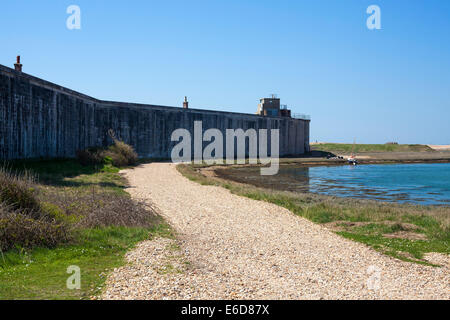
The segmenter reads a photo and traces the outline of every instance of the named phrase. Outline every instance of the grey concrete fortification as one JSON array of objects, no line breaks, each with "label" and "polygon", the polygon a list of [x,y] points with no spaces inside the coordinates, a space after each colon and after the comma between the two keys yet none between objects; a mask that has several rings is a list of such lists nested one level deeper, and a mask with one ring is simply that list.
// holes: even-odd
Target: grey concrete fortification
[{"label": "grey concrete fortification", "polygon": [[107,132],[112,129],[117,137],[134,147],[140,157],[151,158],[170,158],[171,151],[176,142],[171,142],[171,133],[178,128],[186,128],[193,135],[194,121],[202,121],[203,131],[212,128],[218,128],[225,135],[225,129],[268,129],[270,135],[270,129],[280,129],[280,156],[299,155],[309,152],[309,120],[205,110],[118,102],[102,101],[7,67],[0,65],[0,159],[55,158],[70,158],[76,155],[75,151],[94,146],[106,146],[112,142]]}]

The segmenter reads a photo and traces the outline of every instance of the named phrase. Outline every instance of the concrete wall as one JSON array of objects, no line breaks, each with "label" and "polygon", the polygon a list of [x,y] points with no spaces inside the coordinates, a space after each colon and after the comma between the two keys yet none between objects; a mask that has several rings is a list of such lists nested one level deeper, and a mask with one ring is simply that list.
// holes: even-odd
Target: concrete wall
[{"label": "concrete wall", "polygon": [[299,155],[309,150],[309,121],[296,119],[273,117],[262,117],[257,115],[161,106],[102,101],[79,93],[0,65],[0,159],[8,159],[74,157],[77,150],[92,146],[106,146],[111,142],[107,133],[109,129],[113,129],[117,136],[134,146],[140,157],[169,158],[172,148],[176,143],[169,140],[174,129],[183,128],[187,129],[193,134],[194,121],[203,121],[203,130],[210,128],[218,128],[224,133],[226,129],[249,128],[280,129],[280,155]]}]

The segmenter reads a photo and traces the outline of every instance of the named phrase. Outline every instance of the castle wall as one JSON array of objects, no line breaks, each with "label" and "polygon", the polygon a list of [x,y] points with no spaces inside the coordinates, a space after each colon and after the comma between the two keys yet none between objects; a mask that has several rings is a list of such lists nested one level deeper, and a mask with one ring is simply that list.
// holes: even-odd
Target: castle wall
[{"label": "castle wall", "polygon": [[177,142],[170,142],[171,135],[174,130],[180,128],[188,129],[193,136],[194,121],[202,121],[204,131],[210,128],[219,128],[225,136],[225,129],[280,129],[280,156],[299,155],[309,151],[309,121],[305,120],[277,117],[265,117],[249,114],[224,112],[161,106],[102,101],[79,93],[0,65],[0,159],[53,158],[66,158],[75,157],[76,151],[92,146],[106,146],[111,142],[107,130],[112,129],[118,137],[135,148],[140,157],[157,158],[169,158],[172,148]]}]

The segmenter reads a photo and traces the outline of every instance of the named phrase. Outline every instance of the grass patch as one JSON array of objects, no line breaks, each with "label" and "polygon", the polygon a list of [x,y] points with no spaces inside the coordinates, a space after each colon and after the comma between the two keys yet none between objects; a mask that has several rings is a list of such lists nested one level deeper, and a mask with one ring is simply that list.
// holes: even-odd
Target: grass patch
[{"label": "grass patch", "polygon": [[332,152],[347,153],[351,153],[353,148],[355,153],[374,152],[433,152],[434,150],[427,145],[411,144],[351,144],[326,143],[320,144],[311,145],[311,149],[317,151]]},{"label": "grass patch", "polygon": [[449,250],[448,243],[443,242],[436,239],[432,240],[416,240],[414,241],[406,239],[388,239],[378,234],[367,234],[361,231],[363,230],[356,230],[353,232],[338,232],[336,233],[346,238],[366,244],[378,251],[398,259],[405,261],[428,265],[434,265],[422,259],[425,252],[437,252],[449,254]]},{"label": "grass patch", "polygon": [[[206,185],[215,185],[223,187],[235,194],[257,200],[266,201],[288,209],[295,214],[320,224],[325,224],[341,236],[366,244],[383,253],[405,261],[428,264],[423,258],[425,253],[434,252],[450,254],[450,207],[419,206],[377,202],[369,200],[346,198],[340,198],[316,194],[273,190],[202,174],[201,169],[205,167],[183,164],[177,166],[177,170],[186,177],[193,181]],[[417,237],[410,239],[407,235],[413,235]]]},{"label": "grass patch", "polygon": [[[147,228],[112,227],[80,230],[76,243],[59,246],[53,249],[45,248],[35,248],[29,251],[15,249],[5,253],[0,258],[0,299],[88,299],[100,293],[108,272],[124,264],[124,254],[138,242],[157,236],[171,237],[170,227],[161,223]],[[67,290],[66,282],[70,274],[66,274],[67,268],[72,265],[80,266],[81,274],[81,290]]]}]

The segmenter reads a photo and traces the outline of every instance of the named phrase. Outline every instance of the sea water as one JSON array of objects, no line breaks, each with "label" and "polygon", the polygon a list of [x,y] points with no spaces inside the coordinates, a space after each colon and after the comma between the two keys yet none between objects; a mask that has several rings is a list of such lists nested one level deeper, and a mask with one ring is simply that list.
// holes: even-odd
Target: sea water
[{"label": "sea water", "polygon": [[298,190],[305,190],[305,186],[309,192],[313,192],[344,197],[351,197],[375,199],[385,201],[402,202],[432,205],[450,205],[450,163],[437,163],[433,164],[388,164],[344,166],[292,167],[280,168],[280,177],[290,176],[290,185],[298,181]]}]

